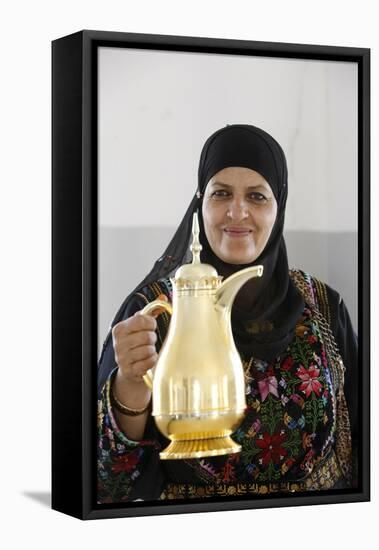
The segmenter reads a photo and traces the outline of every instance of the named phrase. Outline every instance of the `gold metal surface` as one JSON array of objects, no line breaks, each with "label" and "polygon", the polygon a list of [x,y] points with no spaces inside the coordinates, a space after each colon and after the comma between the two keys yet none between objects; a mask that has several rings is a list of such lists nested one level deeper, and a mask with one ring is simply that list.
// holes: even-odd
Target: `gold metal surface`
[{"label": "gold metal surface", "polygon": [[[171,304],[162,300],[155,300],[145,306],[141,312],[143,314],[150,314],[155,310],[159,308],[164,308],[172,316],[172,308]],[[151,391],[153,388],[153,373],[151,369],[143,376],[144,381]]]},{"label": "gold metal surface", "polygon": [[230,317],[233,301],[241,286],[251,278],[262,276],[263,266],[256,266],[244,269],[233,275],[223,282],[213,267],[200,261],[201,245],[199,239],[198,214],[194,214],[193,226],[192,263],[180,266],[171,280],[173,285],[173,305],[157,300],[147,305],[140,313],[148,314],[158,307],[165,308],[172,316],[165,342],[160,351],[154,374],[150,370],[144,379],[153,392],[153,415],[160,432],[172,442],[160,455],[161,459],[197,458],[239,452],[240,448],[230,437],[242,421],[246,405],[243,366],[233,340]]},{"label": "gold metal surface", "polygon": [[160,458],[164,460],[199,458],[211,456],[216,456],[241,452],[241,446],[234,442],[230,436],[219,438],[198,439],[194,438],[190,440],[181,441],[173,440],[165,450],[160,453]]}]

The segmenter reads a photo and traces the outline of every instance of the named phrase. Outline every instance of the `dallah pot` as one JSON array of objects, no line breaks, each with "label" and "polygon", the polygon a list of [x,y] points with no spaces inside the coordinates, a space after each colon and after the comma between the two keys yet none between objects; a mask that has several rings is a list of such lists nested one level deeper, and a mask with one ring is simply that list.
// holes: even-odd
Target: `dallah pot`
[{"label": "dallah pot", "polygon": [[231,327],[231,308],[237,292],[250,278],[262,276],[263,266],[249,267],[234,274],[223,282],[213,267],[200,261],[201,245],[199,241],[198,215],[194,213],[192,250],[193,262],[180,267],[172,278],[173,296],[172,306],[166,302],[157,300],[147,305],[140,313],[151,314],[157,307],[166,309],[172,316],[167,335],[159,354],[154,372],[150,371],[143,377],[153,392],[153,406],[152,413],[160,432],[172,442],[160,454],[160,459],[177,459],[205,457],[240,452],[240,447],[230,436],[238,427],[243,419],[246,406],[244,375],[242,363],[234,342]]}]

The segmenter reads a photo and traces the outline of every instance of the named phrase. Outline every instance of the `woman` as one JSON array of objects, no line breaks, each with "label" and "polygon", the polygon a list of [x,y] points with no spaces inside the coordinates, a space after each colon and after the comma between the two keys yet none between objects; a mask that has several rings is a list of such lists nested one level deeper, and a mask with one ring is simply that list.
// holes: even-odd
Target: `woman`
[{"label": "woman", "polygon": [[[140,499],[194,498],[208,496],[260,494],[344,488],[353,486],[351,450],[351,435],[355,436],[356,402],[353,392],[357,385],[357,341],[345,306],[337,292],[304,272],[289,269],[283,233],[287,188],[287,170],[285,156],[279,144],[263,130],[249,125],[230,125],[215,132],[204,145],[199,163],[198,189],[182,222],[167,249],[146,278],[124,302],[115,318],[112,331],[106,339],[99,365],[99,414],[98,499],[99,503],[128,501]],[[151,394],[141,378],[154,365],[169,324],[168,314],[162,313],[157,319],[137,313],[149,302],[157,298],[171,300],[171,286],[169,278],[186,259],[193,213],[197,209],[199,213],[202,246],[201,261],[213,265],[224,278],[248,266],[260,264],[264,266],[264,276],[243,286],[235,300],[232,312],[233,335],[245,369],[247,409],[244,421],[232,437],[243,446],[241,453],[202,459],[159,461],[159,451],[168,444],[157,430],[150,414]]]}]

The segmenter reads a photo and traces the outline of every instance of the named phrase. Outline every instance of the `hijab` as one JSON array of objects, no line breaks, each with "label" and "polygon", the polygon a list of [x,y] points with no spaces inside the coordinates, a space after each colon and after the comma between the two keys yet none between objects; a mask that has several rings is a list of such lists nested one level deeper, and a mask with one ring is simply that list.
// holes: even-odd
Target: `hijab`
[{"label": "hijab", "polygon": [[[198,188],[183,219],[163,255],[158,259],[150,272],[124,301],[113,322],[112,327],[123,319],[128,304],[133,295],[147,285],[162,278],[173,276],[179,266],[189,261],[188,252],[191,236],[193,212],[198,211],[201,232],[200,237],[202,246],[201,261],[213,265],[220,275],[228,276],[241,269],[255,265],[263,265],[264,269],[262,277],[246,284],[240,291],[253,293],[252,305],[250,309],[242,309],[234,305],[232,311],[232,329],[237,348],[241,354],[247,358],[252,357],[269,362],[282,353],[293,338],[296,323],[304,307],[303,299],[290,278],[286,248],[283,236],[283,232],[287,194],[287,166],[284,152],[276,140],[263,130],[251,125],[241,124],[233,124],[219,129],[208,138],[202,149],[198,170]],[[259,257],[250,264],[239,265],[229,264],[220,259],[213,251],[206,237],[201,211],[204,192],[209,181],[217,172],[227,167],[246,167],[260,173],[269,184],[277,202],[277,216],[268,241]]]},{"label": "hijab", "polygon": [[224,127],[210,136],[204,145],[200,158],[198,174],[198,191],[203,195],[207,184],[214,175],[226,167],[245,167],[260,173],[270,186],[277,203],[277,216],[268,241],[260,256],[249,264],[235,265],[227,264],[215,255],[206,237],[200,208],[199,216],[203,248],[201,259],[215,267],[219,274],[226,275],[250,266],[263,265],[264,269],[262,278],[252,280],[242,287],[241,293],[249,294],[249,309],[241,309],[235,304],[232,311],[232,328],[237,347],[245,356],[270,361],[282,353],[294,336],[294,329],[304,307],[303,299],[290,278],[286,247],[283,234],[288,183],[287,165],[283,150],[276,140],[266,132],[251,125],[236,124]]}]

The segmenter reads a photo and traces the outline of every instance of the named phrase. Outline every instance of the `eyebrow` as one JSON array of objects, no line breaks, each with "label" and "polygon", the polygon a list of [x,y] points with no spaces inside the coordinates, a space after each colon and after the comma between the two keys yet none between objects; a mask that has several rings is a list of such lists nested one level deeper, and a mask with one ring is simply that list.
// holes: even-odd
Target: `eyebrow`
[{"label": "eyebrow", "polygon": [[[210,185],[214,186],[216,185],[229,189],[233,187],[233,186],[216,180]],[[251,185],[247,187],[247,190],[252,190],[256,189],[261,188],[267,191],[267,189],[264,185],[260,184],[256,184],[258,185]]]}]

